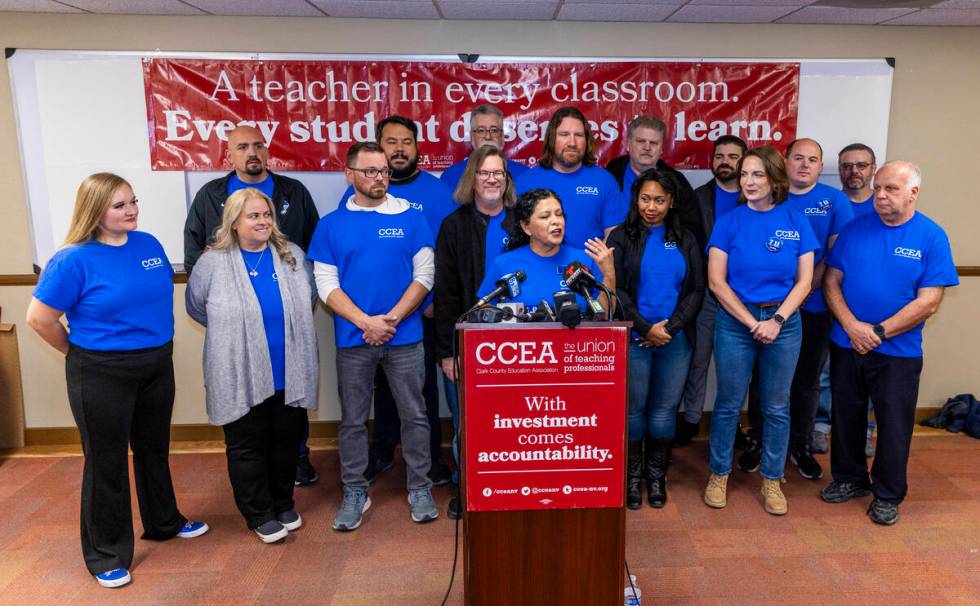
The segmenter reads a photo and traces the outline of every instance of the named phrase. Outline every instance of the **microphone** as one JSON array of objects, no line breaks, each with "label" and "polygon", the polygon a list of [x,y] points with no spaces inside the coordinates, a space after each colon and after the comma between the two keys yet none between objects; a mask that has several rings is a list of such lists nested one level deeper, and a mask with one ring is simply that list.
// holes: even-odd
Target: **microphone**
[{"label": "microphone", "polygon": [[501,297],[512,299],[518,296],[521,292],[520,285],[526,278],[525,272],[521,270],[516,271],[502,276],[495,282],[496,288],[484,297],[480,298],[473,308],[474,309],[484,306],[494,299]]},{"label": "microphone", "polygon": [[522,314],[519,319],[523,322],[554,322],[556,318],[554,311],[549,303],[544,299],[542,299],[533,313],[526,314]]},{"label": "microphone", "polygon": [[583,296],[586,300],[589,311],[593,318],[597,317],[605,313],[605,310],[601,304],[591,296],[591,290],[598,287],[598,283],[594,275],[578,261],[574,261],[565,268],[564,279],[566,285],[570,290]]},{"label": "microphone", "polygon": [[569,328],[573,328],[581,323],[581,312],[574,293],[567,291],[557,291],[553,295],[558,320],[564,325]]}]

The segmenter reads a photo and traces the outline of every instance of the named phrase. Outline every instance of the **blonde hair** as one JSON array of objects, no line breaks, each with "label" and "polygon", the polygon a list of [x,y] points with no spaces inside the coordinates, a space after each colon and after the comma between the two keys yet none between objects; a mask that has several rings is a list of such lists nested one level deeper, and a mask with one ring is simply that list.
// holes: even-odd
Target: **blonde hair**
[{"label": "blonde hair", "polygon": [[68,233],[61,247],[87,242],[96,239],[99,233],[101,220],[109,206],[115,193],[123,186],[131,186],[126,180],[112,173],[96,173],[85,178],[79,186]]},{"label": "blonde hair", "polygon": [[214,241],[206,250],[227,250],[240,245],[234,224],[241,216],[246,201],[253,198],[264,200],[273,216],[273,220],[270,233],[269,243],[276,251],[283,262],[288,263],[295,271],[296,267],[296,260],[288,249],[288,240],[279,228],[275,218],[276,211],[272,201],[267,195],[258,189],[250,187],[238,190],[229,196],[225,202],[221,224],[215,233]]}]

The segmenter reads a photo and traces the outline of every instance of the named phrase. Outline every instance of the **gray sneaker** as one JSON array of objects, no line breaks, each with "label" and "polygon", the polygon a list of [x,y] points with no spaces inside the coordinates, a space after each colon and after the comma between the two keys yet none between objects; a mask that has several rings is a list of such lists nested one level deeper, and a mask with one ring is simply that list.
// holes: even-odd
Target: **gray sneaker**
[{"label": "gray sneaker", "polygon": [[435,520],[438,516],[438,510],[435,505],[430,488],[411,490],[408,497],[408,501],[410,505],[411,516],[413,521],[419,523],[423,523]]},{"label": "gray sneaker", "polygon": [[828,435],[826,432],[815,430],[812,432],[811,447],[811,453],[824,454],[829,453]]},{"label": "gray sneaker", "polygon": [[344,486],[344,498],[341,507],[335,517],[333,524],[333,529],[340,531],[351,531],[356,529],[361,525],[363,513],[367,511],[371,506],[371,502],[366,491],[362,489],[349,487]]}]

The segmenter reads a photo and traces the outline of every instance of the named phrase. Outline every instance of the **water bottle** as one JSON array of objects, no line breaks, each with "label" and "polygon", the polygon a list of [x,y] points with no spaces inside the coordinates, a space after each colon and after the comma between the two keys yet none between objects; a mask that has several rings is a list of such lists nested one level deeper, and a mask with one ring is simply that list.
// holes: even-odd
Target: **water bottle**
[{"label": "water bottle", "polygon": [[630,583],[627,583],[624,590],[624,606],[640,606],[641,604],[642,593],[637,583],[635,575],[630,575]]}]

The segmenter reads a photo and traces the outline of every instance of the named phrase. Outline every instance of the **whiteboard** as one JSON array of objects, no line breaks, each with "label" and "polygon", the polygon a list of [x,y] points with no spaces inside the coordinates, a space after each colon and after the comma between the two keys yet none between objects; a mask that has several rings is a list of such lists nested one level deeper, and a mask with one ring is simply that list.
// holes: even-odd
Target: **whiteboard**
[{"label": "whiteboard", "polygon": [[[67,232],[78,184],[89,174],[102,171],[115,172],[129,181],[140,201],[140,229],[152,233],[161,241],[171,262],[179,268],[183,258],[183,226],[187,209],[201,185],[226,173],[151,171],[142,67],[142,57],[190,57],[215,59],[314,60],[454,60],[455,56],[388,56],[364,55],[122,52],[18,50],[7,62],[12,87],[35,262],[42,267],[58,248]],[[817,139],[825,150],[825,167],[820,181],[839,187],[835,161],[838,150],[851,142],[862,142],[873,148],[880,163],[886,156],[893,69],[886,59],[817,60],[811,59],[764,59],[768,62],[796,62],[800,64],[800,95],[797,136]],[[311,192],[321,216],[335,208],[346,186],[343,173],[303,172],[285,174],[303,182]],[[486,56],[479,59],[486,62],[685,61],[746,61],[746,59],[702,58],[617,58],[569,57],[559,58]],[[711,178],[709,170],[684,171],[695,188]]]}]

